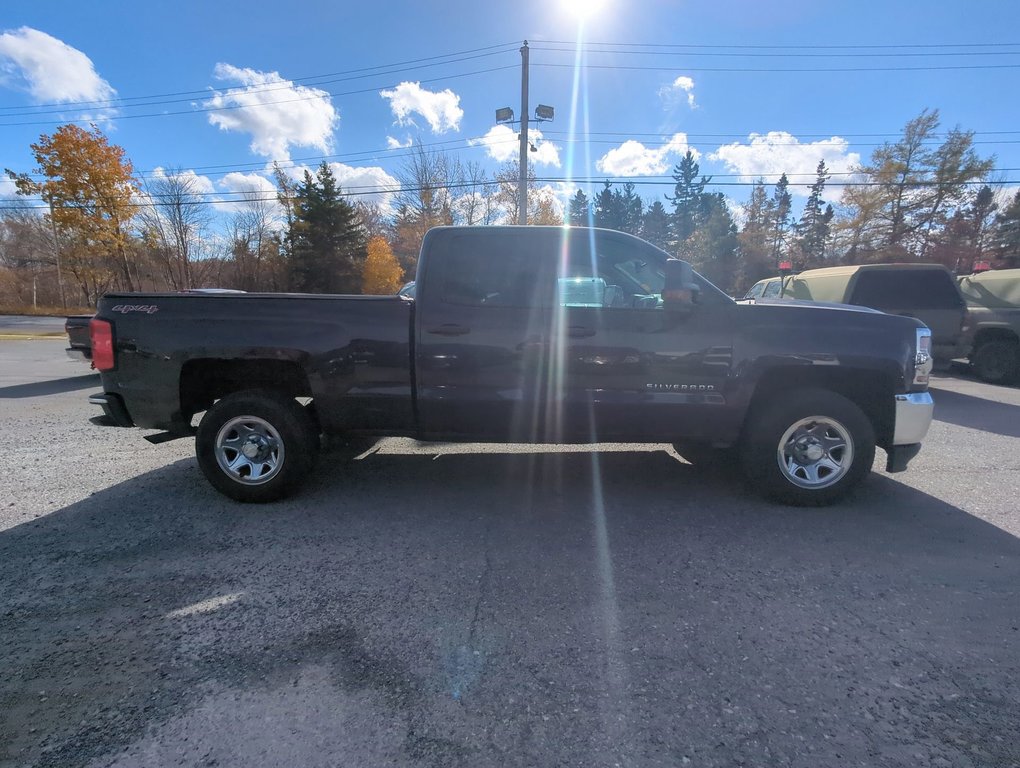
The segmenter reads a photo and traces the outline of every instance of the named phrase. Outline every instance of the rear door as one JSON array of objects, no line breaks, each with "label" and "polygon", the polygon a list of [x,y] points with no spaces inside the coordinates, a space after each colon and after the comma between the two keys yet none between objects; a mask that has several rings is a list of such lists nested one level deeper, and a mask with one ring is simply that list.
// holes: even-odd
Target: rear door
[{"label": "rear door", "polygon": [[431,437],[473,437],[529,442],[541,439],[545,421],[544,403],[549,374],[549,329],[556,254],[555,239],[542,230],[492,227],[482,230],[469,228],[436,230],[430,233],[424,274],[416,286],[417,339],[416,360],[417,398],[421,431]]}]

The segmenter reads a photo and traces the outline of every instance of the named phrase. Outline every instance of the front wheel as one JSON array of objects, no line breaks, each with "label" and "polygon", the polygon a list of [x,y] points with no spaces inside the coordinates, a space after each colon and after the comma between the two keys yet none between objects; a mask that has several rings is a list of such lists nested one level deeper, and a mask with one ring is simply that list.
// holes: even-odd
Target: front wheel
[{"label": "front wheel", "polygon": [[291,492],[309,471],[314,461],[318,439],[318,431],[313,420],[302,406],[293,399],[270,391],[250,390],[228,395],[213,405],[201,420],[196,437],[196,453],[200,468],[211,484],[224,495],[241,502],[260,503],[279,499]]},{"label": "front wheel", "polygon": [[741,453],[743,468],[751,484],[765,496],[784,503],[799,506],[821,506],[831,504],[846,495],[870,471],[875,455],[875,435],[871,422],[855,403],[834,392],[818,389],[801,389],[777,396],[758,406],[750,417],[745,430]]},{"label": "front wheel", "polygon": [[995,384],[1004,384],[1014,382],[1020,373],[1020,346],[1016,343],[1005,340],[995,340],[981,343],[973,355],[972,362],[976,375],[985,382]]}]

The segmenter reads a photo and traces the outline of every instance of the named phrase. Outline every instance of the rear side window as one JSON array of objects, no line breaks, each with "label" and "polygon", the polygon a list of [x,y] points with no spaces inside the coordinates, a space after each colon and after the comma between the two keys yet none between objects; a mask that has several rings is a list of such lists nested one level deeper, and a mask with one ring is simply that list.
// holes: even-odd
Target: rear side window
[{"label": "rear side window", "polygon": [[880,310],[939,309],[954,309],[962,306],[962,300],[950,274],[941,270],[862,270],[858,275],[850,303]]},{"label": "rear side window", "polygon": [[776,298],[780,297],[781,281],[776,280],[767,284],[763,293],[763,298]]},{"label": "rear side window", "polygon": [[479,238],[468,235],[453,238],[448,252],[443,260],[439,284],[442,302],[470,306],[503,307],[543,307],[552,305],[555,282],[550,271],[555,262],[551,254],[543,253],[540,249],[528,248],[515,237],[491,237]]}]

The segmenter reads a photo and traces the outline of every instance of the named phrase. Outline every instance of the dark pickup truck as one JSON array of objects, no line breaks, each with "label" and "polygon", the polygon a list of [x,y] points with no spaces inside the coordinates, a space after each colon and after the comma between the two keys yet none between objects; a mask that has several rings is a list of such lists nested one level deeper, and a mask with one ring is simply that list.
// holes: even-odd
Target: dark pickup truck
[{"label": "dark pickup truck", "polygon": [[871,471],[876,444],[887,452],[887,471],[901,471],[918,451],[932,419],[930,333],[920,321],[860,308],[781,301],[737,304],[683,263],[638,238],[607,230],[548,227],[440,227],[427,233],[420,256],[413,300],[403,296],[111,294],[103,298],[91,326],[93,358],[105,391],[89,398],[104,409],[103,423],[163,430],[151,442],[195,434],[199,466],[214,487],[235,500],[257,502],[277,499],[293,489],[312,464],[323,433],[411,436],[418,439],[541,443],[668,442],[690,462],[739,461],[754,488],[773,499],[801,505],[831,504]]}]

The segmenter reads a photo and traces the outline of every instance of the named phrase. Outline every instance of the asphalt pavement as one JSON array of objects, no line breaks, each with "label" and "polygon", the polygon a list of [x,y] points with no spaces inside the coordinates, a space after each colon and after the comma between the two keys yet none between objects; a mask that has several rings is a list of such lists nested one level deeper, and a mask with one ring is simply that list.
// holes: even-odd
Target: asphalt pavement
[{"label": "asphalt pavement", "polygon": [[54,341],[0,341],[0,422],[5,444],[0,505],[0,766],[804,766],[1015,766],[1020,758],[1020,391],[947,376],[934,380],[937,420],[910,471],[893,477],[877,470],[848,502],[820,511],[764,503],[726,471],[694,470],[664,446],[599,445],[596,449],[423,444],[408,440],[356,441],[331,447],[301,495],[271,506],[242,506],[217,495],[201,477],[188,439],[152,446],[137,431],[92,426],[86,395],[99,389],[98,378]]},{"label": "asphalt pavement", "polygon": [[20,315],[0,315],[0,336],[17,335],[23,336],[44,335],[48,336],[63,334],[65,317],[32,316]]}]

